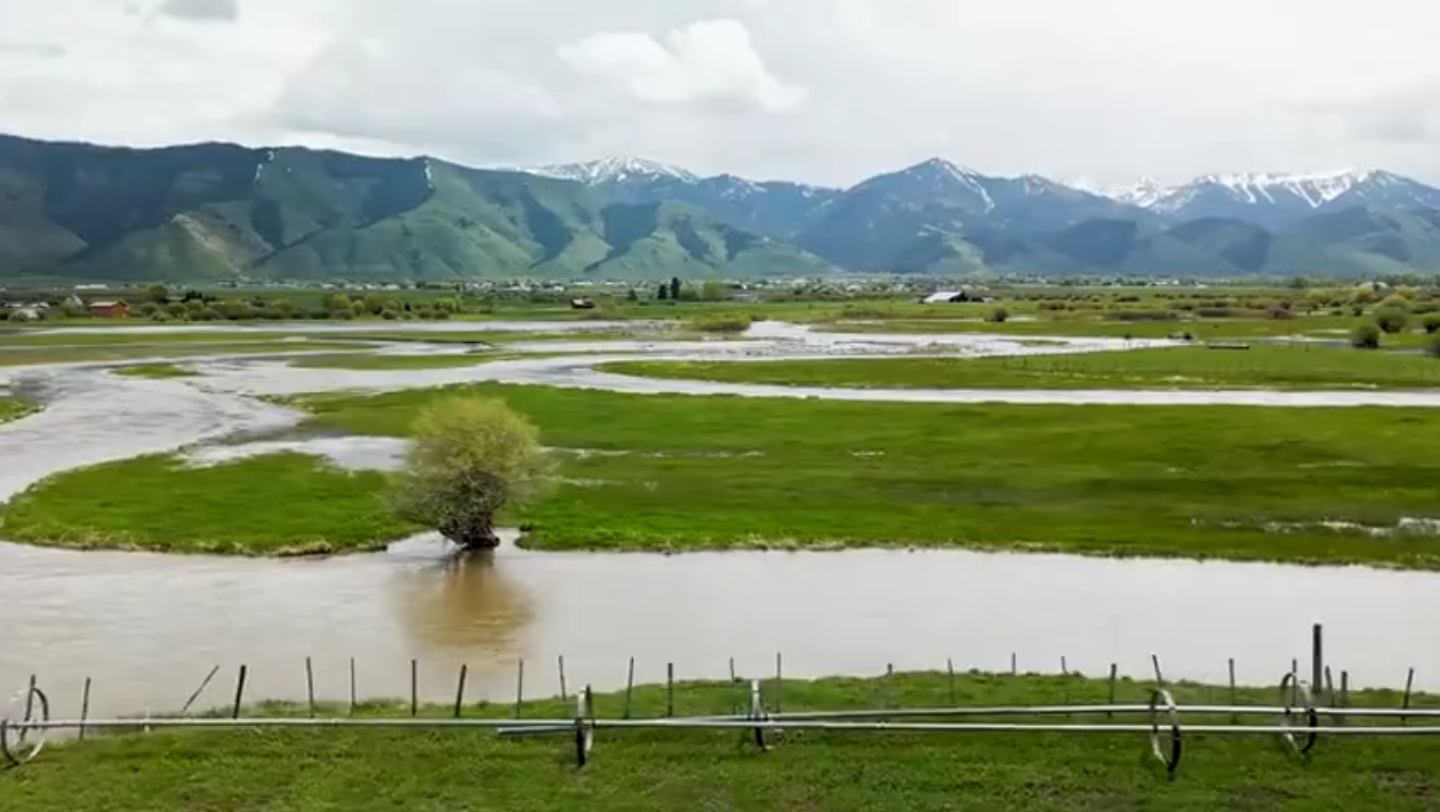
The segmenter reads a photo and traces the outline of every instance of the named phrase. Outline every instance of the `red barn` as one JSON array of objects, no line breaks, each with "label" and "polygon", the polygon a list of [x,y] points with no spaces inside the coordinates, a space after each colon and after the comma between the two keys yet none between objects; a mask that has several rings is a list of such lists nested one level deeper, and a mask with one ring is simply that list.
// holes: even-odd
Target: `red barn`
[{"label": "red barn", "polygon": [[128,304],[123,301],[94,301],[89,304],[87,310],[92,317],[103,318],[124,318],[130,316]]}]

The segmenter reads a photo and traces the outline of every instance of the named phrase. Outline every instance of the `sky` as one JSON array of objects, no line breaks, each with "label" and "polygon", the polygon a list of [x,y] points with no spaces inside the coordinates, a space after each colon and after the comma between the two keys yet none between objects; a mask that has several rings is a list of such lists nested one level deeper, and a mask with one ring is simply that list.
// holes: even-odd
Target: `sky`
[{"label": "sky", "polygon": [[618,153],[669,162],[697,171],[842,185],[937,156],[995,175],[1036,174],[1119,186],[1144,176],[1175,184],[1203,174],[1381,168],[1440,184],[1440,66],[1431,41],[1440,27],[1440,4],[1427,0],[194,0],[0,0],[0,129],[15,135],[133,145],[219,140],[259,145],[303,144],[390,155],[428,154],[476,166],[556,164]]}]

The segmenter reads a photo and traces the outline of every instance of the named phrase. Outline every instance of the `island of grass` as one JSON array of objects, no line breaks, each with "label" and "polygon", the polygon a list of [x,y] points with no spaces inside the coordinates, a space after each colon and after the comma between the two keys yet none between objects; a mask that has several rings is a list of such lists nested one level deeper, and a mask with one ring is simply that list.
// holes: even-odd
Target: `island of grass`
[{"label": "island of grass", "polygon": [[199,373],[191,369],[172,364],[144,364],[140,365],[128,366],[114,370],[114,374],[125,377],[161,379],[196,377]]},{"label": "island of grass", "polygon": [[[1165,556],[1440,569],[1434,486],[1440,454],[1440,410],[1381,407],[1328,409],[1242,407],[945,405],[626,394],[529,386],[481,384],[371,395],[337,394],[289,400],[313,413],[310,426],[332,432],[405,437],[422,406],[460,392],[501,398],[534,421],[559,461],[559,479],[544,498],[503,513],[501,524],[528,527],[522,545],[551,550],[833,549],[847,547],[949,547],[1129,556]],[[155,549],[224,548],[240,533],[273,549],[303,546],[339,523],[369,532],[380,526],[384,477],[340,475],[287,457],[288,479],[255,470],[261,460],[196,472],[161,459],[124,462],[57,476],[22,495],[4,514],[3,536],[33,543],[140,543],[154,533]],[[323,503],[314,489],[339,480],[345,497]],[[389,539],[405,528],[392,525],[361,540]],[[190,493],[199,509],[171,510]]]},{"label": "island of grass", "polygon": [[16,420],[31,414],[39,409],[34,404],[27,400],[16,397],[0,395],[0,423]]},{"label": "island of grass", "polygon": [[384,474],[376,472],[349,472],[334,468],[317,457],[282,452],[209,466],[196,466],[177,455],[150,456],[63,473],[38,484],[0,509],[0,535],[10,540],[79,549],[114,549],[209,554],[287,556],[375,551],[416,532],[416,528],[391,516],[383,501]]},{"label": "island of grass", "polygon": [[863,388],[1215,389],[1232,388],[1334,389],[1354,388],[1417,389],[1440,387],[1440,361],[1425,355],[1302,344],[1257,344],[1244,349],[1191,346],[1123,351],[984,358],[940,358],[918,357],[735,362],[727,361],[647,361],[610,363],[599,368],[603,371],[671,379],[696,379],[734,383]]},{"label": "island of grass", "polygon": [[[1008,810],[1255,809],[1382,811],[1431,809],[1440,784],[1440,737],[1323,737],[1309,758],[1299,759],[1273,736],[1184,735],[1180,766],[1172,780],[1150,753],[1147,735],[1134,733],[954,733],[790,731],[769,735],[774,748],[761,753],[737,731],[600,731],[586,767],[577,770],[570,739],[564,735],[508,738],[482,730],[272,729],[209,731],[164,730],[100,736],[54,745],[32,763],[0,775],[0,792],[14,808],[42,812],[226,809],[391,809],[621,810],[738,809],[895,810],[946,809]],[[785,712],[1109,702],[1109,682],[1081,677],[948,675],[931,673],[875,679],[836,679],[763,685],[771,706],[781,697]],[[672,695],[675,715],[730,715],[742,706],[744,687],[729,683],[680,683]],[[629,704],[635,718],[662,717],[668,704],[664,686],[637,687]],[[1180,684],[1169,688],[1180,705],[1230,703],[1229,688]],[[551,700],[525,704],[525,718],[571,718],[574,703]],[[409,702],[365,703],[355,711],[361,717],[408,717]],[[595,696],[596,716],[619,719],[628,702],[622,693]],[[1396,707],[1401,699],[1392,692],[1363,692],[1350,696],[1351,706]],[[1149,687],[1122,679],[1116,686],[1115,701],[1144,705]],[[466,705],[466,717],[506,717],[514,712],[510,703]],[[1235,698],[1240,704],[1275,705],[1276,690],[1240,689]],[[308,716],[309,709],[275,703],[254,710],[266,716]],[[450,705],[420,708],[425,717],[449,718],[455,710]],[[1186,715],[1185,723],[1228,724],[1231,719]],[[1047,722],[1105,722],[1104,717],[1051,718]],[[348,707],[321,706],[320,716],[348,715]],[[1113,718],[1114,723],[1145,724],[1140,714]],[[1252,723],[1272,724],[1270,717],[1245,717]]]}]

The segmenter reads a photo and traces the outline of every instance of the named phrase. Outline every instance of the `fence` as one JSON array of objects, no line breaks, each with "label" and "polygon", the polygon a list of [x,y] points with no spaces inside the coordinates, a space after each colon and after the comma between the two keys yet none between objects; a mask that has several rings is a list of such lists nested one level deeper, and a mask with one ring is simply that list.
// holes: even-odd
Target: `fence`
[{"label": "fence", "polygon": [[[154,729],[327,728],[489,729],[504,737],[555,735],[572,737],[577,765],[583,767],[594,748],[596,731],[671,730],[741,731],[762,751],[773,746],[767,734],[788,730],[872,733],[988,733],[1143,734],[1152,755],[1173,776],[1180,765],[1186,735],[1277,735],[1298,758],[1308,756],[1325,737],[1440,735],[1440,724],[1410,726],[1410,719],[1440,720],[1440,709],[1411,708],[1414,668],[1408,671],[1403,699],[1399,708],[1350,707],[1348,674],[1341,671],[1341,688],[1336,691],[1324,662],[1322,628],[1314,626],[1311,681],[1300,679],[1297,660],[1279,681],[1277,705],[1249,705],[1237,703],[1233,659],[1230,663],[1230,703],[1179,705],[1165,681],[1158,656],[1152,655],[1155,683],[1145,704],[1115,702],[1116,666],[1109,668],[1109,702],[1098,704],[956,706],[953,663],[947,661],[952,706],[912,708],[886,707],[859,710],[783,712],[783,658],[777,653],[775,679],[767,696],[762,680],[739,680],[731,660],[730,684],[744,694],[732,715],[674,716],[674,664],[667,665],[665,717],[632,718],[635,660],[630,658],[622,714],[609,718],[597,716],[590,686],[576,692],[573,717],[523,719],[525,662],[517,664],[514,718],[464,718],[467,665],[459,670],[452,718],[421,718],[418,691],[418,661],[410,660],[410,717],[372,718],[356,716],[355,661],[350,659],[350,715],[341,717],[320,717],[315,699],[313,663],[304,662],[309,714],[303,717],[242,717],[248,668],[239,666],[229,716],[185,717],[219,672],[218,666],[211,670],[177,717],[88,719],[91,679],[85,679],[79,719],[52,719],[50,698],[34,678],[10,703],[15,711],[23,702],[24,714],[19,721],[0,716],[0,764],[17,767],[34,760],[43,752],[50,730],[74,730],[82,740],[89,730],[149,731]],[[567,700],[564,657],[557,659],[562,698]],[[1229,722],[1185,722],[1187,716],[1226,718]],[[1241,722],[1256,716],[1275,717],[1272,724]],[[1077,717],[1103,717],[1104,721],[1070,721]],[[1115,719],[1143,716],[1143,723]]]}]

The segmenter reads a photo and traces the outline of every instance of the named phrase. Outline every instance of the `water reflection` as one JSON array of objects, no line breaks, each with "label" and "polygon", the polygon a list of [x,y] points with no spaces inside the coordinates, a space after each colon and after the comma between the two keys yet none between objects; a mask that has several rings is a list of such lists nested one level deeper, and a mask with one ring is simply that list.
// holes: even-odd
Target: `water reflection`
[{"label": "water reflection", "polygon": [[458,657],[477,657],[490,660],[509,660],[519,656],[521,634],[534,615],[530,598],[496,560],[494,552],[454,553],[447,551],[443,558],[426,564],[397,571],[391,593],[399,605],[410,635],[428,651]]}]

